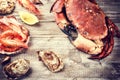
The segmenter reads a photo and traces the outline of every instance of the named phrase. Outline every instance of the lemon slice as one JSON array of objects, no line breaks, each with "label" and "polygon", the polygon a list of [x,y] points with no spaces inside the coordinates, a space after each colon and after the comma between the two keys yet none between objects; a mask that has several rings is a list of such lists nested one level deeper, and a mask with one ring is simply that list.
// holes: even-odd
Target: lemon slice
[{"label": "lemon slice", "polygon": [[29,25],[33,25],[39,22],[38,18],[34,15],[30,13],[26,12],[19,12],[19,15],[22,21],[27,24]]}]

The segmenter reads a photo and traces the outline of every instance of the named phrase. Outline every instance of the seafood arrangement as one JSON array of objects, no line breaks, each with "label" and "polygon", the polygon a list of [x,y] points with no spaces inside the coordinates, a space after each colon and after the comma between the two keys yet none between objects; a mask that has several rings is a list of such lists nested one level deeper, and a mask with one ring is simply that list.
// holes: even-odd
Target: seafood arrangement
[{"label": "seafood arrangement", "polygon": [[48,66],[47,67],[50,71],[55,72],[61,71],[64,67],[63,61],[62,61],[60,57],[57,56],[54,52],[50,51],[38,51],[37,54],[38,52],[38,57],[40,61],[41,61],[46,65],[44,66]]},{"label": "seafood arrangement", "polygon": [[13,54],[18,52],[25,48],[28,48],[29,35],[29,31],[18,22],[15,17],[11,16],[7,16],[7,17],[5,16],[1,18],[0,21],[0,53],[3,54]]},{"label": "seafood arrangement", "polygon": [[[52,6],[50,11],[52,12],[55,18],[55,20],[58,26],[68,37],[70,41],[78,50],[82,51],[91,55],[90,59],[96,59],[100,60],[106,57],[112,52],[114,44],[114,35],[119,38],[120,38],[120,31],[119,31],[117,26],[109,19],[98,5],[95,0],[56,0]],[[1,63],[3,67],[3,72],[5,76],[9,79],[18,79],[27,74],[30,69],[30,61],[26,59],[18,59],[12,62],[10,62],[11,58],[11,54],[14,58],[14,54],[17,55],[17,53],[22,53],[22,51],[28,49],[29,47],[28,42],[29,44],[30,35],[29,30],[23,25],[17,19],[14,15],[10,15],[14,10],[16,6],[15,3],[16,2],[24,9],[28,10],[28,12],[20,11],[16,12],[19,14],[19,18],[25,23],[29,26],[33,26],[41,21],[39,19],[41,13],[36,4],[41,4],[43,3],[39,0],[0,0],[0,54],[6,56]],[[64,70],[65,65],[64,62],[61,57],[58,56],[55,52],[47,50],[41,50],[36,52],[39,60],[40,61],[47,67],[50,72],[56,73]]]},{"label": "seafood arrangement", "polygon": [[119,31],[117,26],[108,18],[97,4],[95,0],[56,0],[51,9],[51,12],[53,12],[56,20],[56,22],[61,30],[66,34],[67,34],[69,39],[74,46],[78,49],[91,55],[90,59],[102,59],[109,55],[112,51],[114,44],[114,38],[113,40],[114,34],[119,38],[120,36],[120,31]]}]

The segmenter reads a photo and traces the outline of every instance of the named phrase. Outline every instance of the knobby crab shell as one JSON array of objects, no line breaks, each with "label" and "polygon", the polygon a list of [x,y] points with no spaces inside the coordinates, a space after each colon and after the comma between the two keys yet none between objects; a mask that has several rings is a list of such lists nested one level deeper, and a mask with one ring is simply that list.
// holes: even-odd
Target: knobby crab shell
[{"label": "knobby crab shell", "polygon": [[84,52],[88,53],[92,55],[90,58],[91,59],[102,59],[109,55],[112,51],[114,44],[114,40],[113,38],[115,33],[117,37],[120,37],[120,33],[117,26],[108,18],[97,4],[95,0],[56,0],[52,7],[51,8],[51,13],[52,11],[55,17],[56,22],[61,30],[66,34],[68,35],[68,37],[73,45],[78,49]]}]

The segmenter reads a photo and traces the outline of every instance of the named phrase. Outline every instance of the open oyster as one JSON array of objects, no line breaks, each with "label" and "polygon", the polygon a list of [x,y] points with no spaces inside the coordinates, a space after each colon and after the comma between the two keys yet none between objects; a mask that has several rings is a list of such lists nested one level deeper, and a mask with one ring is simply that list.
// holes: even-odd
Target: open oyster
[{"label": "open oyster", "polygon": [[16,60],[5,66],[4,67],[3,69],[4,71],[5,76],[9,79],[17,79],[26,74],[30,68],[30,66],[29,68],[30,62],[28,60],[24,59],[20,59]]},{"label": "open oyster", "polygon": [[0,14],[8,14],[12,12],[13,12],[13,11],[15,7],[15,0],[0,0]]},{"label": "open oyster", "polygon": [[60,57],[57,56],[54,52],[50,51],[39,51],[37,52],[38,54],[39,60],[41,60],[45,65],[45,67],[46,65],[48,69],[53,72],[57,72],[63,69],[64,65],[63,62]]}]

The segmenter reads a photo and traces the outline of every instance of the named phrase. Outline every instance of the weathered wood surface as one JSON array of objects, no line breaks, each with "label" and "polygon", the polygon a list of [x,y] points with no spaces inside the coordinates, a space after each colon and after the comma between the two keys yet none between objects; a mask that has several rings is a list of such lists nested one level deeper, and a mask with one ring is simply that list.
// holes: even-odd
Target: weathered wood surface
[{"label": "weathered wood surface", "polygon": [[[20,58],[25,58],[29,60],[30,60],[31,64],[30,66],[31,68],[31,72],[26,76],[21,79],[22,80],[109,80],[111,79],[116,80],[120,78],[120,54],[120,39],[116,38],[113,39],[115,39],[115,43],[114,48],[111,54],[103,60],[99,61],[90,60],[88,59],[89,55],[77,50],[69,41],[64,33],[62,33],[56,24],[52,13],[49,12],[50,8],[55,0],[40,0],[42,1],[44,5],[37,5],[37,6],[41,11],[41,16],[40,23],[38,24],[33,26],[29,26],[25,24],[22,22],[21,21],[18,15],[18,11],[23,10],[27,11],[21,7],[17,4],[16,3],[16,8],[13,14],[14,15],[16,16],[19,21],[29,29],[31,38],[30,37],[29,48],[26,52],[13,56],[12,55],[12,60],[14,60]],[[57,73],[53,73],[48,70],[42,63],[43,62],[38,61],[38,58],[36,52],[37,51],[42,49],[47,50],[51,50],[57,53],[63,60],[65,64],[65,67],[63,71]],[[102,9],[103,9],[107,16],[109,16],[116,25],[120,27],[120,0],[97,0],[98,3]],[[2,71],[0,71],[0,80],[6,80],[6,79],[3,75]],[[0,66],[0,70],[2,70],[2,66]],[[0,56],[4,56],[2,55],[0,55]]]}]

